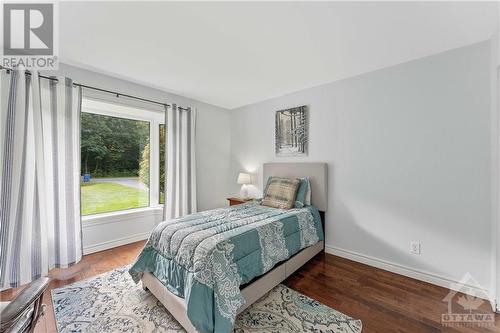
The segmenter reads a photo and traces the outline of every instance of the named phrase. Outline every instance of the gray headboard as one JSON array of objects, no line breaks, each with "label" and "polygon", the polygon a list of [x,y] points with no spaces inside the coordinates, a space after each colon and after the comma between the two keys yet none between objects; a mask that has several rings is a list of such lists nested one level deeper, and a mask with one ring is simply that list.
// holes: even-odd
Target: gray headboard
[{"label": "gray headboard", "polygon": [[311,203],[321,211],[327,211],[328,201],[328,167],[327,163],[264,163],[263,168],[263,184],[265,185],[269,176],[283,177],[292,178],[309,177],[311,184]]}]

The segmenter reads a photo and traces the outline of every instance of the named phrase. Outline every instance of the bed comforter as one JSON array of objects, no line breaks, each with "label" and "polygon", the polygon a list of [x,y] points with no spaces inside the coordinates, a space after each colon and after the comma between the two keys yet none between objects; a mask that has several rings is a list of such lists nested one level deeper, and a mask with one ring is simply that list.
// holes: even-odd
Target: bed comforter
[{"label": "bed comforter", "polygon": [[270,270],[278,263],[287,259],[302,249],[315,244],[324,238],[318,210],[313,205],[298,209],[284,210],[262,206],[255,202],[197,213],[161,223],[153,231],[144,248],[129,271],[136,284],[140,281],[143,272],[150,272],[173,293],[185,299],[189,318],[194,326],[201,332],[231,332],[238,309],[246,302],[240,291],[240,285],[247,283]]}]

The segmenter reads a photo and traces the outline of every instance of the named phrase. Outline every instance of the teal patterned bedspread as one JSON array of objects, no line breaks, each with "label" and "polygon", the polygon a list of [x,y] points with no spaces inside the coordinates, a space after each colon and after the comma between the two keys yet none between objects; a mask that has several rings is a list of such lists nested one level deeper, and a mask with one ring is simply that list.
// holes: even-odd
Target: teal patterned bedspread
[{"label": "teal patterned bedspread", "polygon": [[255,202],[202,212],[161,223],[153,231],[144,248],[129,271],[136,284],[140,281],[143,272],[150,272],[173,293],[185,299],[189,318],[198,331],[223,333],[231,331],[238,310],[245,302],[240,290],[240,285],[244,284],[272,269],[278,263],[287,259],[302,249],[315,244],[324,239],[319,212],[314,206],[308,206],[303,208],[286,210],[267,207]]}]

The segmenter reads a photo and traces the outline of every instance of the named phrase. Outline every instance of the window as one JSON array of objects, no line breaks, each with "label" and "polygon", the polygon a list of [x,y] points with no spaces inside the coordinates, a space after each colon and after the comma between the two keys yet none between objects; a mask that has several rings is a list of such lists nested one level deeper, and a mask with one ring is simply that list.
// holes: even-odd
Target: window
[{"label": "window", "polygon": [[[100,114],[81,112],[81,168],[82,172],[81,193],[81,206],[82,215],[88,215],[150,206],[150,192],[149,188],[150,178],[150,122]],[[110,103],[107,107],[114,107]]]},{"label": "window", "polygon": [[162,204],[164,203],[165,187],[165,164],[166,142],[166,128],[164,124],[160,124],[159,127],[159,174],[159,203]]}]

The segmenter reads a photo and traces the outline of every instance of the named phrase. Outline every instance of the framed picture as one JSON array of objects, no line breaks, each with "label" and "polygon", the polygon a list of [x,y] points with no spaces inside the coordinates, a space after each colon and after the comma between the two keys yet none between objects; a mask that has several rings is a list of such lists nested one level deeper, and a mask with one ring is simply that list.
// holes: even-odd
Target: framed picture
[{"label": "framed picture", "polygon": [[275,152],[276,156],[307,156],[308,136],[308,126],[307,107],[305,106],[298,107],[277,111],[275,119]]}]

